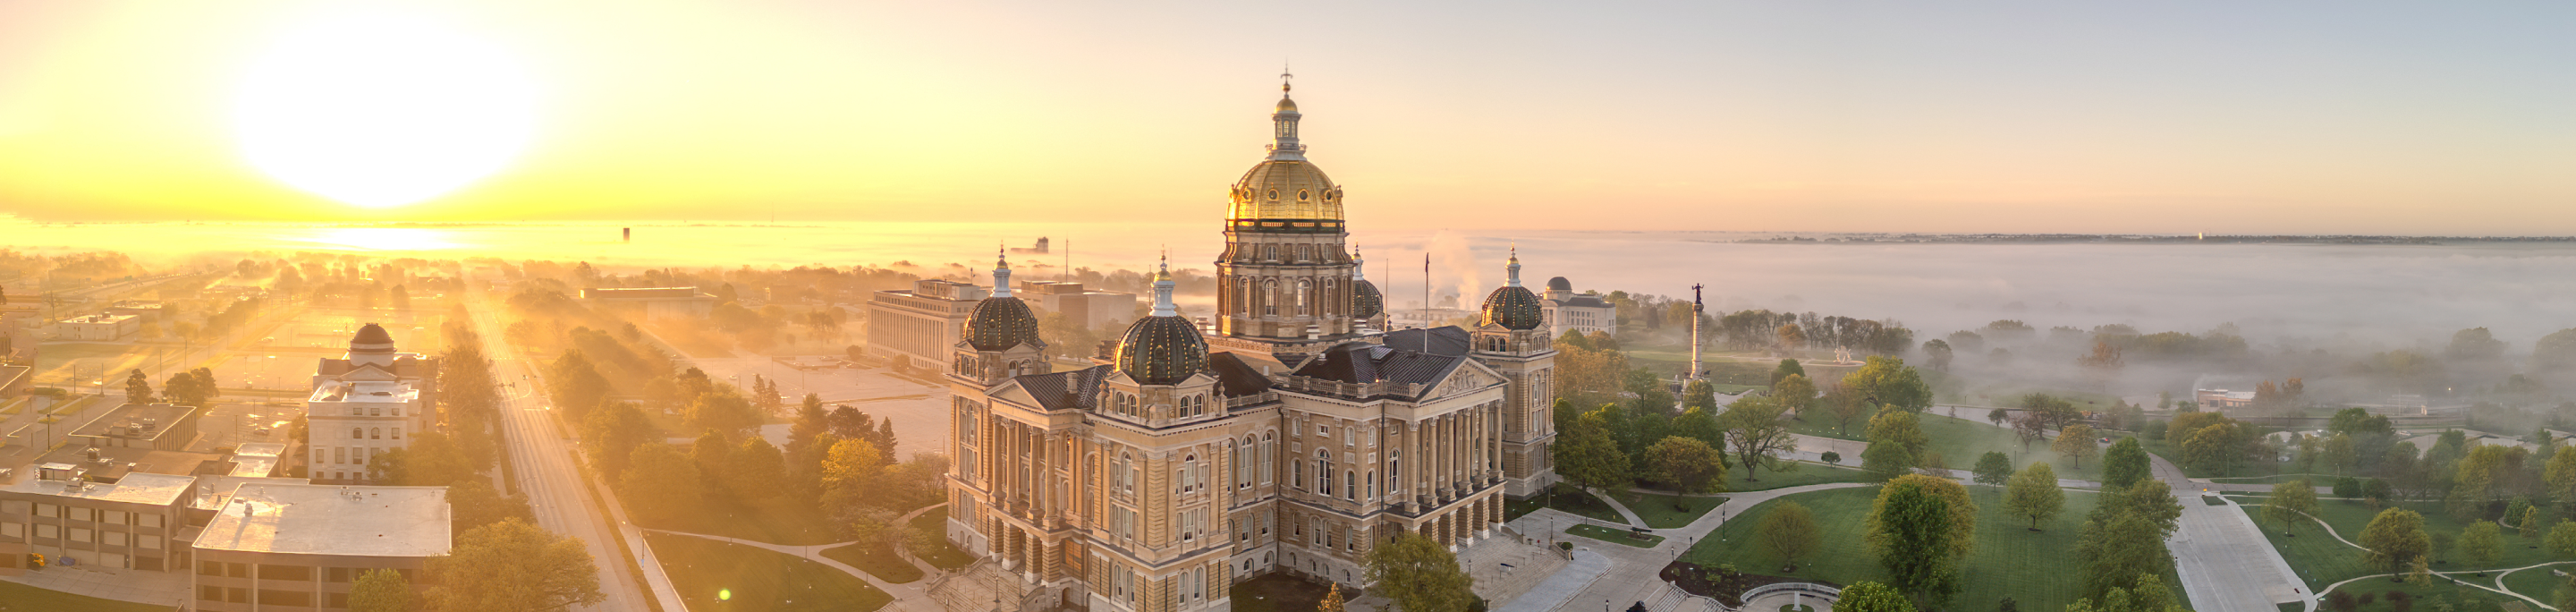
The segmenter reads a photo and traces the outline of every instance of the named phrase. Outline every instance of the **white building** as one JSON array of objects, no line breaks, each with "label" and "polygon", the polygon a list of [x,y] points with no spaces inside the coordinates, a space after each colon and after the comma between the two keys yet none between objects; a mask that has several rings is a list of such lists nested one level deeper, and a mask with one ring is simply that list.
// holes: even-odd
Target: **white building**
[{"label": "white building", "polygon": [[143,318],[134,315],[94,314],[60,320],[52,324],[50,332],[54,340],[67,341],[119,342],[134,340],[139,334]]},{"label": "white building", "polygon": [[1588,335],[1594,332],[1616,332],[1616,311],[1613,305],[1590,293],[1578,294],[1573,291],[1570,281],[1563,277],[1553,277],[1547,283],[1547,289],[1541,300],[1542,316],[1552,339],[1571,329]]},{"label": "white building", "polygon": [[408,446],[410,436],[437,423],[431,408],[434,360],[419,355],[395,352],[393,340],[382,327],[371,322],[357,332],[344,359],[321,359],[306,406],[310,435],[309,476],[313,482],[328,484],[365,483],[370,460],[384,452]]}]

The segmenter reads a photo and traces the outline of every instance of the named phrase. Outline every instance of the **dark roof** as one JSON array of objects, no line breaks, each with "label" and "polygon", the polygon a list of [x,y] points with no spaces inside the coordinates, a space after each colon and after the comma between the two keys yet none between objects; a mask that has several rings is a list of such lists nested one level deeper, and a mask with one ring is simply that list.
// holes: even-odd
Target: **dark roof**
[{"label": "dark roof", "polygon": [[1186,318],[1175,316],[1152,316],[1139,319],[1131,325],[1115,352],[1115,364],[1118,370],[1144,385],[1169,385],[1181,382],[1203,370],[1207,364],[1208,348],[1196,325]]},{"label": "dark roof", "polygon": [[1361,384],[1385,381],[1426,385],[1439,381],[1466,360],[1460,356],[1429,354],[1362,342],[1351,342],[1327,349],[1315,360],[1297,369],[1292,375],[1346,383]]},{"label": "dark roof", "polygon": [[1511,330],[1525,330],[1534,329],[1543,323],[1541,307],[1537,297],[1525,287],[1508,285],[1497,289],[1484,301],[1483,311],[1485,323],[1500,325]]},{"label": "dark roof", "polygon": [[1472,345],[1470,334],[1465,330],[1455,326],[1444,326],[1430,329],[1406,329],[1386,333],[1382,341],[1385,346],[1410,351],[1426,352],[1437,355],[1452,356],[1463,356],[1469,353]]},{"label": "dark roof", "polygon": [[1015,379],[1045,410],[1094,409],[1101,382],[1113,371],[1111,367],[1103,365],[1071,371],[1019,376]]},{"label": "dark roof", "polygon": [[1579,307],[1610,307],[1610,304],[1596,296],[1590,295],[1576,295],[1561,301],[1561,305]]},{"label": "dark roof", "polygon": [[351,343],[366,344],[391,344],[395,342],[386,330],[376,323],[368,323],[360,328]]},{"label": "dark roof", "polygon": [[1236,397],[1257,394],[1268,390],[1271,382],[1256,366],[1246,363],[1237,354],[1221,352],[1209,355],[1207,366],[1210,373],[1217,377],[1220,394],[1229,397]]},{"label": "dark roof", "polygon": [[1038,319],[1024,302],[1015,297],[988,297],[977,304],[963,330],[964,339],[976,349],[984,351],[1002,351],[1024,343],[1043,348],[1046,344],[1039,339]]},{"label": "dark roof", "polygon": [[1546,286],[1549,290],[1564,291],[1571,291],[1572,289],[1570,281],[1564,277],[1561,276],[1557,277],[1553,277],[1546,282]]}]

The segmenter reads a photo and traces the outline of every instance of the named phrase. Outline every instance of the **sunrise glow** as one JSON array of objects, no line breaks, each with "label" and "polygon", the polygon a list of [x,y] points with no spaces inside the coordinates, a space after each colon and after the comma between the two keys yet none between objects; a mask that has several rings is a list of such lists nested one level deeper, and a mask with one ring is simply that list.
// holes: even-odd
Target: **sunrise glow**
[{"label": "sunrise glow", "polygon": [[454,191],[502,169],[528,145],[536,129],[536,85],[504,49],[423,18],[394,14],[347,15],[310,22],[281,40],[242,81],[234,120],[242,155],[269,176],[303,190],[355,206],[381,208],[411,204]]}]

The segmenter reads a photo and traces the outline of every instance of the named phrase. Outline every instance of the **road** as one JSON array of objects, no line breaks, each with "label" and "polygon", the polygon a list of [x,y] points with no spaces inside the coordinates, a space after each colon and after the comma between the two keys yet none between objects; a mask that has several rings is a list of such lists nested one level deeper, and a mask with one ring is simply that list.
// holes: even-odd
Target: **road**
[{"label": "road", "polygon": [[2169,484],[2184,508],[2175,533],[2167,540],[2192,610],[2203,612],[2277,612],[2277,603],[2304,602],[2307,610],[2316,611],[2316,600],[2279,553],[2262,534],[2250,516],[2234,504],[2208,505],[2199,497],[2206,484],[2191,482],[2180,468],[2161,457],[2150,455],[2153,475]]},{"label": "road", "polygon": [[[558,426],[532,375],[539,373],[507,342],[496,316],[490,308],[477,308],[472,323],[485,342],[495,379],[514,384],[506,390],[502,409],[503,443],[509,449],[508,458],[542,528],[583,541],[600,573],[600,589],[608,596],[602,603],[584,609],[608,612],[650,611],[644,582],[614,538],[627,537],[633,528],[612,517],[577,466],[571,436]],[[666,578],[657,575],[657,591],[668,594],[663,604],[664,612],[684,612]],[[644,565],[659,573],[638,533],[634,531],[631,546],[648,559]]]}]

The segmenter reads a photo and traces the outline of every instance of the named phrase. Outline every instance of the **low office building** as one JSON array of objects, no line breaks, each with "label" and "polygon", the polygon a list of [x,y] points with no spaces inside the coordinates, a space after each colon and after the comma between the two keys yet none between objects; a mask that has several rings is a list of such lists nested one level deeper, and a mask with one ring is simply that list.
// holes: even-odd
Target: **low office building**
[{"label": "low office building", "polygon": [[142,319],[133,315],[95,314],[59,320],[50,325],[50,334],[55,341],[68,341],[118,342],[135,340],[139,335]]},{"label": "low office building", "polygon": [[639,315],[648,319],[694,319],[706,317],[719,300],[714,296],[700,291],[694,287],[634,287],[630,288],[585,288],[580,291],[582,301],[595,308]]},{"label": "low office building", "polygon": [[104,309],[104,313],[110,315],[137,316],[142,324],[150,324],[160,322],[165,308],[160,302],[142,301],[122,301]]},{"label": "low office building", "polygon": [[913,290],[889,290],[876,292],[869,301],[867,338],[871,350],[888,357],[903,355],[922,366],[943,363],[960,337],[959,332],[979,302],[989,294],[985,287],[967,283],[932,279],[917,281]]},{"label": "low office building", "polygon": [[167,572],[186,566],[190,534],[185,528],[184,510],[192,496],[193,476],[141,473],[126,474],[114,482],[95,482],[84,469],[71,464],[49,463],[35,466],[35,473],[19,475],[16,483],[0,484],[0,576],[20,575],[29,570],[30,554],[41,555],[49,565],[82,565]]},{"label": "low office building", "polygon": [[437,423],[433,409],[435,359],[395,351],[393,339],[381,326],[371,323],[360,328],[343,359],[323,359],[319,365],[305,408],[310,433],[308,471],[313,481],[338,484],[367,482],[368,464],[381,453],[408,446],[410,436]]},{"label": "low office building", "polygon": [[70,435],[70,446],[86,448],[137,448],[181,452],[197,435],[200,409],[192,406],[161,403],[149,404],[128,403],[118,407],[80,427]]},{"label": "low office building", "polygon": [[361,574],[384,568],[404,573],[418,590],[429,559],[447,554],[452,548],[450,508],[444,487],[344,486],[251,482],[240,484],[213,514],[194,544],[193,609],[208,612],[347,609],[349,592]]}]

